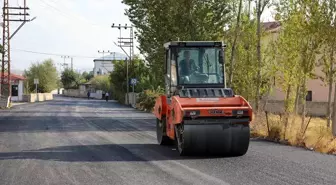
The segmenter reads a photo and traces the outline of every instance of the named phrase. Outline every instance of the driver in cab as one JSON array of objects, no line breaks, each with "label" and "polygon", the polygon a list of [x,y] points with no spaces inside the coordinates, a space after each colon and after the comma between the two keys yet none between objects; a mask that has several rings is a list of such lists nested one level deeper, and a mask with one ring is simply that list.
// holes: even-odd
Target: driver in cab
[{"label": "driver in cab", "polygon": [[198,70],[198,68],[194,60],[192,59],[190,59],[190,51],[184,51],[184,55],[183,53],[184,59],[181,60],[179,64],[179,70],[180,76],[188,76],[194,72]]}]

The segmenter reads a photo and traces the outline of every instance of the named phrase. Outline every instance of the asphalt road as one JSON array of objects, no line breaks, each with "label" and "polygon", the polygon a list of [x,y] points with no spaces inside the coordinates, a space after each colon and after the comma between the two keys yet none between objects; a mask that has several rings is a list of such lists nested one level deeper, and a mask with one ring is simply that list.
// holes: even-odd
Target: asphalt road
[{"label": "asphalt road", "polygon": [[0,185],[65,185],[69,184],[80,185],[93,185],[132,184],[141,185],[176,184],[180,185],[189,184],[233,184],[242,185],[267,184],[272,185],[297,184],[310,185],[325,184],[336,185],[336,157],[321,154],[296,148],[255,140],[251,141],[250,149],[245,156],[234,158],[195,157],[180,157],[174,147],[165,147],[157,145],[155,134],[155,119],[151,114],[145,113],[111,102],[107,103],[103,101],[67,98],[58,97],[54,101],[16,106],[13,110],[0,111]]}]

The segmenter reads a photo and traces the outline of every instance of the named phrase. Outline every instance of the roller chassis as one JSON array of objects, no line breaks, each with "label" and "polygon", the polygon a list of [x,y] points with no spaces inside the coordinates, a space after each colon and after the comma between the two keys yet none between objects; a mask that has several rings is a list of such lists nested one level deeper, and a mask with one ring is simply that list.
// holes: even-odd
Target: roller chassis
[{"label": "roller chassis", "polygon": [[[249,124],[252,119],[252,108],[245,99],[240,96],[232,96],[229,92],[229,97],[221,97],[217,98],[217,104],[212,102],[211,105],[203,102],[196,102],[200,98],[192,97],[185,97],[181,94],[174,96],[170,99],[164,96],[157,98],[154,110],[157,118],[157,140],[160,145],[175,145],[180,155],[188,155],[209,154],[214,155],[237,156],[245,155],[249,148],[250,130]],[[194,111],[199,111],[199,115],[195,116],[186,116],[184,113],[191,109]],[[178,107],[182,109],[178,110],[174,112],[180,112],[180,117],[172,114],[173,110]],[[239,115],[237,113],[239,109],[243,110],[243,114]],[[211,112],[215,115],[207,114],[203,112]]]}]

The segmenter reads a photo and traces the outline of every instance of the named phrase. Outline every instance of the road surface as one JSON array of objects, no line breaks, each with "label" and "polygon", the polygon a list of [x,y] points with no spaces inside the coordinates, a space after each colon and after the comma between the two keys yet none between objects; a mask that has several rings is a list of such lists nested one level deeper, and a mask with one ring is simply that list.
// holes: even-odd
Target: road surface
[{"label": "road surface", "polygon": [[155,129],[155,120],[151,114],[145,113],[111,102],[104,101],[57,97],[54,101],[16,106],[13,110],[0,111],[0,185],[7,185],[108,185],[117,184],[156,185],[161,184],[174,185],[195,184],[206,185],[225,184],[250,185],[259,184],[280,185],[289,184],[294,185],[299,184],[310,185],[325,184],[336,185],[336,157],[321,154],[296,148],[256,140],[252,141],[248,152],[245,156],[236,158],[192,157],[180,157],[174,147],[164,147],[156,144]]}]

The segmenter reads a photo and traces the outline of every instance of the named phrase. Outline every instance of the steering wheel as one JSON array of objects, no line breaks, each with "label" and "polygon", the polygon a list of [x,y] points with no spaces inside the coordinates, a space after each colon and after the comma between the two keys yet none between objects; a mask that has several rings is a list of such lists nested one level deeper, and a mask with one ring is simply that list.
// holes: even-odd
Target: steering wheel
[{"label": "steering wheel", "polygon": [[208,80],[209,78],[209,76],[205,73],[201,73],[197,71],[194,71],[189,75],[192,76],[196,77],[191,79],[195,79],[195,80],[204,82]]}]

